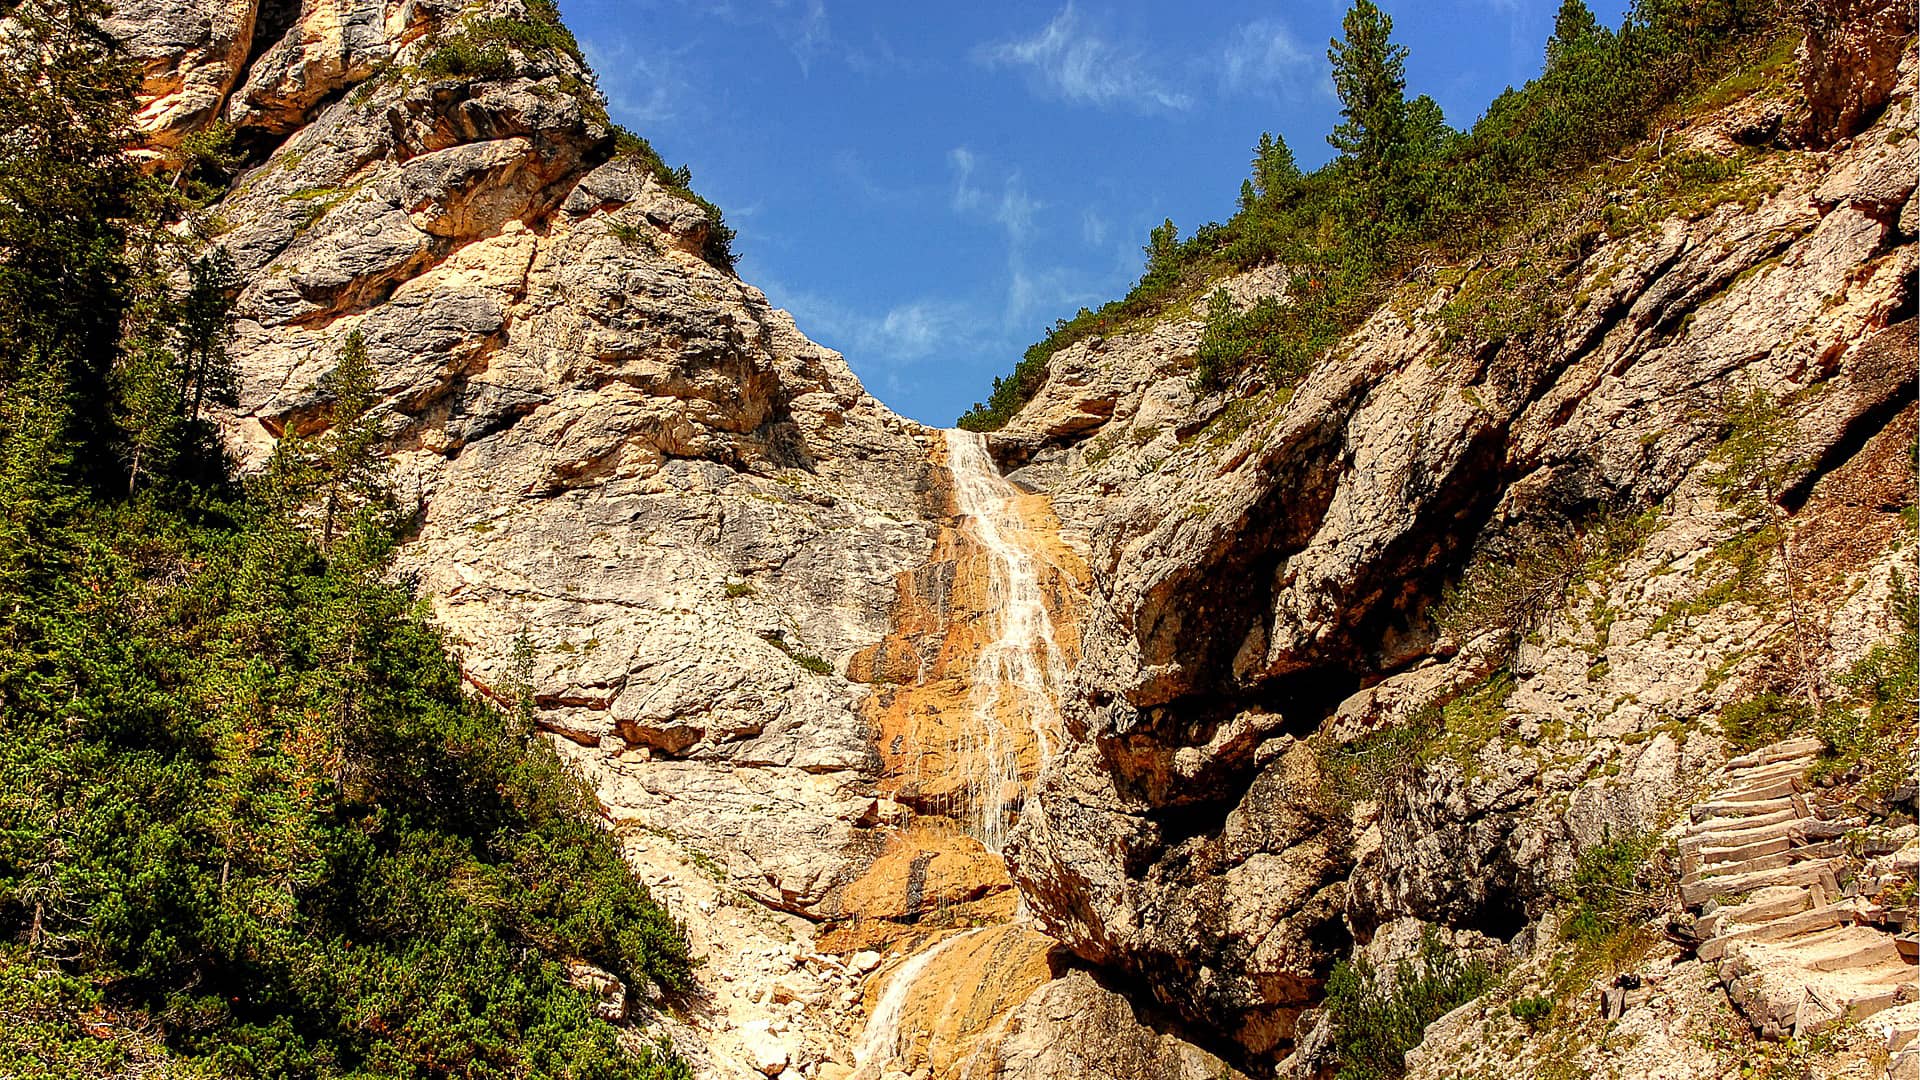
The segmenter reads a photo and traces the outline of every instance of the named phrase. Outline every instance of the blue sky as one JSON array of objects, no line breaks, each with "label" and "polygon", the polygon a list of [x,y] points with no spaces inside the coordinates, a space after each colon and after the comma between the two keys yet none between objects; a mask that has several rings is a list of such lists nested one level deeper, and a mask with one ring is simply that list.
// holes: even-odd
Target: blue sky
[{"label": "blue sky", "polygon": [[[807,335],[844,353],[870,390],[902,414],[945,425],[987,391],[1053,320],[1122,294],[1139,272],[1148,228],[1170,216],[1183,231],[1230,215],[1259,132],[1281,133],[1308,168],[1331,155],[1323,138],[1338,118],[1324,51],[1347,6],[1345,0],[1242,0],[913,3],[843,0],[561,0],[564,15],[597,69],[614,118],[649,138],[671,164],[689,163],[698,189],[721,206],[739,233],[740,273],[791,312]],[[1384,3],[1409,50],[1409,92],[1432,94],[1455,126],[1468,125],[1497,93],[1534,75],[1559,0],[1435,0]],[[1589,1],[1604,22],[1618,24],[1621,0]]]}]

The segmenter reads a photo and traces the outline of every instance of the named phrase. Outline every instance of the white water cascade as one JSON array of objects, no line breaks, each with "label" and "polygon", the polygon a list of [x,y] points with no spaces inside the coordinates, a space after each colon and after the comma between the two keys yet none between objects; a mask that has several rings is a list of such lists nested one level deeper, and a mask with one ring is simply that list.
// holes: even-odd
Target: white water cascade
[{"label": "white water cascade", "polygon": [[902,962],[890,977],[862,1034],[861,1040],[855,1051],[856,1077],[863,1079],[877,1074],[877,1067],[895,1060],[906,1048],[900,1046],[900,1021],[913,987],[929,966],[944,952],[968,938],[993,929],[993,927],[980,927],[953,934]]},{"label": "white water cascade", "polygon": [[1041,585],[1041,565],[1029,523],[1020,515],[1020,490],[999,474],[982,434],[950,429],[945,432],[947,459],[962,527],[988,559],[987,638],[975,662],[970,691],[972,717],[961,749],[966,771],[965,802],[958,815],[989,850],[999,853],[1029,776],[1022,776],[1019,759],[1020,742],[1012,725],[1019,725],[1035,747],[1039,766],[1049,761],[1063,737],[1056,696],[1065,679],[1065,662]]}]

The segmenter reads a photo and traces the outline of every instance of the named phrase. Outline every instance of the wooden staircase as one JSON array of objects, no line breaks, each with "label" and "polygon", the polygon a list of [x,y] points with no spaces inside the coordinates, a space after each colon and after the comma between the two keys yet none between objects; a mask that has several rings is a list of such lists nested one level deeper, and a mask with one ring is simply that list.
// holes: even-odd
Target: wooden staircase
[{"label": "wooden staircase", "polygon": [[1680,846],[1682,904],[1694,914],[1699,959],[1716,964],[1729,996],[1763,1036],[1802,1038],[1834,1025],[1886,1014],[1889,1061],[1886,1075],[1895,1080],[1920,1080],[1920,1003],[1920,982],[1910,938],[1883,929],[1884,914],[1846,887],[1859,865],[1846,854],[1844,836],[1857,822],[1824,819],[1804,791],[1803,779],[1821,746],[1815,738],[1784,741],[1730,761],[1725,786],[1692,809]]}]

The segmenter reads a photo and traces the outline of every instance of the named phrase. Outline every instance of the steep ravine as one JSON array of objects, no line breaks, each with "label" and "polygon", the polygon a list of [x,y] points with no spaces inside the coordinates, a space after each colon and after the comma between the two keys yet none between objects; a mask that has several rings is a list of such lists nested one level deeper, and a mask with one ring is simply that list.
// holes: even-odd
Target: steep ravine
[{"label": "steep ravine", "polygon": [[[1499,267],[1478,264],[1413,282],[1293,387],[1192,388],[1200,314],[1183,310],[1058,353],[1036,399],[991,438],[930,430],[892,414],[755,288],[712,262],[707,214],[612,130],[588,70],[564,43],[506,49],[502,63],[456,76],[440,52],[503,19],[557,31],[520,0],[167,4],[128,0],[113,25],[147,67],[143,121],[157,155],[222,122],[248,157],[212,212],[241,279],[233,354],[241,398],[224,425],[235,454],[257,463],[278,435],[322,422],[317,383],[356,331],[380,373],[379,409],[400,495],[421,509],[402,562],[455,640],[478,693],[530,686],[540,722],[589,781],[636,871],[685,923],[703,963],[700,994],[671,1004],[627,987],[633,1028],[666,1030],[705,1078],[1039,1079],[1227,1076],[1325,1070],[1324,982],[1336,961],[1362,954],[1388,966],[1428,936],[1499,962],[1509,995],[1541,991],[1562,888],[1581,852],[1630,831],[1673,829],[1733,754],[1713,720],[1722,708],[1783,684],[1787,645],[1811,646],[1833,684],[1894,631],[1892,602],[1916,572],[1910,513],[1915,380],[1913,50],[1835,37],[1810,50],[1807,101],[1763,91],[1678,126],[1671,145],[1742,160],[1743,175],[1705,207],[1646,208],[1651,224],[1604,236],[1555,272],[1555,304],[1526,339],[1444,340],[1440,316],[1484,299]],[[1591,1039],[1587,985],[1568,990],[1567,1073],[1717,1077],[1752,1040],[1702,1049],[1699,1031],[1748,1031],[1699,960],[1676,944],[1646,961],[1672,989],[1616,1018],[1638,1041]],[[1633,543],[1594,560],[1511,649],[1488,637],[1435,632],[1433,606],[1469,569],[1621,518],[1641,522]],[[1756,584],[1729,560],[1754,533],[1713,485],[1728,399],[1757,385],[1779,396],[1798,473],[1783,504],[1799,577],[1763,560]],[[1328,762],[1387,728],[1495,697],[1472,734],[1446,729],[1390,783],[1338,798]],[[1412,1061],[1438,1077],[1466,1046],[1518,1036],[1490,1005],[1456,1014]],[[1798,109],[1815,115],[1826,135],[1745,146]],[[1285,288],[1271,269],[1224,283],[1242,303]],[[1533,1049],[1473,1065],[1480,1075],[1535,1075]]]}]

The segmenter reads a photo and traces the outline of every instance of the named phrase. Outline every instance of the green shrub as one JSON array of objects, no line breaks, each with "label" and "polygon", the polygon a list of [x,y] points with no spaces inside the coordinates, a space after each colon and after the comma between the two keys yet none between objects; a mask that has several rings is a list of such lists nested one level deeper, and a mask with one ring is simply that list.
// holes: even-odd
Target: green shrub
[{"label": "green shrub", "polygon": [[1363,958],[1337,964],[1327,983],[1325,1003],[1331,1028],[1337,1080],[1393,1080],[1405,1074],[1405,1054],[1420,1042],[1428,1025],[1448,1012],[1483,993],[1492,983],[1493,971],[1483,960],[1464,960],[1429,929],[1414,960],[1397,963],[1390,979],[1384,978]]},{"label": "green shrub", "polygon": [[1444,703],[1434,700],[1416,711],[1406,722],[1377,729],[1351,742],[1323,747],[1316,753],[1326,794],[1340,803],[1349,805],[1362,799],[1376,799],[1439,760],[1451,761],[1469,776],[1475,774],[1479,752],[1501,733],[1508,715],[1506,703],[1517,685],[1511,673],[1502,669],[1465,688]]},{"label": "green shrub", "polygon": [[1774,692],[1766,692],[1742,701],[1728,704],[1721,710],[1718,719],[1724,737],[1736,747],[1750,750],[1770,744],[1807,729],[1812,719],[1812,709],[1804,698],[1784,696]]},{"label": "green shrub", "polygon": [[1920,697],[1920,602],[1906,582],[1896,577],[1890,607],[1895,624],[1900,628],[1892,640],[1877,644],[1840,679],[1843,698],[1827,704],[1815,728],[1826,748],[1815,769],[1815,776],[1859,776],[1866,791],[1883,797],[1911,776],[1907,766],[1907,752],[1914,743],[1915,703]]},{"label": "green shrub", "polygon": [[513,58],[505,47],[497,43],[484,42],[459,34],[442,42],[420,62],[421,70],[429,76],[444,78],[464,77],[486,79],[497,79],[511,76],[515,70]]},{"label": "green shrub", "polygon": [[1290,388],[1337,335],[1322,334],[1311,320],[1318,309],[1311,299],[1311,278],[1296,283],[1303,301],[1290,304],[1270,295],[1261,297],[1242,312],[1224,290],[1216,290],[1209,299],[1206,323],[1197,352],[1194,382],[1201,391],[1221,390],[1235,374],[1257,362],[1264,366],[1275,383]]},{"label": "green shrub", "polygon": [[1459,582],[1445,592],[1433,615],[1443,633],[1462,644],[1492,630],[1509,649],[1542,624],[1561,605],[1586,562],[1586,555],[1571,537],[1533,528],[1512,533],[1475,552]]},{"label": "green shrub", "polygon": [[1677,878],[1661,837],[1652,832],[1635,832],[1619,838],[1611,838],[1580,853],[1566,893],[1576,906],[1561,928],[1563,938],[1590,947],[1604,944],[1669,906]]},{"label": "green shrub", "polygon": [[559,52],[580,63],[584,60],[574,35],[560,22],[557,10],[549,0],[536,0],[528,5],[529,18],[495,17],[466,21],[441,41],[419,66],[427,75],[438,77],[502,78],[515,73],[514,54],[528,55],[546,51]]},{"label": "green shrub", "polygon": [[692,190],[691,171],[686,165],[671,169],[646,138],[617,125],[614,129],[613,148],[615,156],[634,158],[660,183],[679,196],[693,202],[706,213],[708,227],[701,251],[702,258],[713,266],[732,272],[738,259],[732,247],[738,233],[725,223],[723,214],[719,207]]},{"label": "green shrub", "polygon": [[1554,1000],[1548,996],[1534,996],[1516,999],[1509,1006],[1510,1013],[1518,1021],[1533,1031],[1537,1031],[1544,1027],[1554,1011]]},{"label": "green shrub", "polygon": [[798,666],[804,670],[816,675],[832,675],[836,670],[831,662],[819,656],[797,649],[778,634],[769,632],[761,634],[761,638],[790,658]]}]

